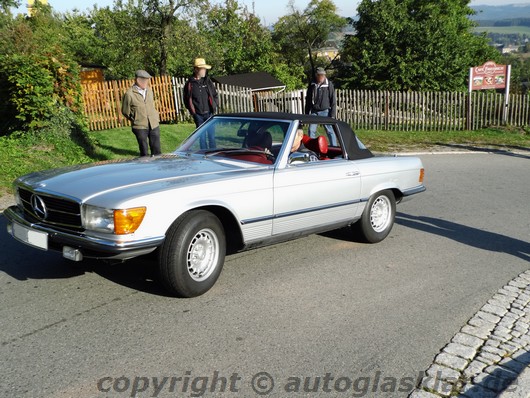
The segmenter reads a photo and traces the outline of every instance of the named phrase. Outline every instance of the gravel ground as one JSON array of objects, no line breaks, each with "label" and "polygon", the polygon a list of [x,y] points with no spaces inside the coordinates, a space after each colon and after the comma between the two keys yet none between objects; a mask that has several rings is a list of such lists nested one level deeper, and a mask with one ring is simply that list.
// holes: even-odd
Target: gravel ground
[{"label": "gravel ground", "polygon": [[15,204],[15,203],[13,195],[9,194],[4,194],[6,195],[0,196],[0,211],[2,211],[8,207]]}]

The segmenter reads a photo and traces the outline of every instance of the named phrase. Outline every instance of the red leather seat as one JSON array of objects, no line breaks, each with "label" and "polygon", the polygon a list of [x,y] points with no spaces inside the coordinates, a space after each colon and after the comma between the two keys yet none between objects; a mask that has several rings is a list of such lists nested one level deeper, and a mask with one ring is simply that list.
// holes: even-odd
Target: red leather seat
[{"label": "red leather seat", "polygon": [[[263,151],[268,150],[269,152],[272,147],[272,136],[267,130],[258,134],[253,134],[248,136],[247,141],[248,149],[250,150]],[[252,162],[266,164],[274,164],[273,160],[264,153],[230,153],[229,157],[236,159]]]},{"label": "red leather seat", "polygon": [[[250,153],[231,153],[227,156],[234,159],[241,160],[258,163],[267,164],[273,164],[272,160],[268,158],[266,154]],[[248,148],[251,149],[253,148]]]},{"label": "red leather seat", "polygon": [[324,160],[328,159],[327,155],[328,151],[328,144],[326,138],[323,136],[318,136],[317,138],[311,139],[308,135],[303,135],[302,142],[306,148],[316,153],[320,160]]}]

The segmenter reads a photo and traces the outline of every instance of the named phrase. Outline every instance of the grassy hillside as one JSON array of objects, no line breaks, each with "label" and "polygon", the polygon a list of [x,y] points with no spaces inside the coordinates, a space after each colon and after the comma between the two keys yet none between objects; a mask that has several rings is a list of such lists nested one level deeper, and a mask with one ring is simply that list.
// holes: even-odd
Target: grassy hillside
[{"label": "grassy hillside", "polygon": [[476,14],[470,17],[474,20],[503,20],[510,19],[525,18],[530,15],[530,1],[523,4],[514,4],[491,6],[493,5],[472,5],[471,8],[475,10]]},{"label": "grassy hillside", "polygon": [[526,26],[480,26],[474,28],[474,32],[485,32],[489,33],[508,34],[518,34],[522,35],[525,34],[530,35],[530,27]]}]

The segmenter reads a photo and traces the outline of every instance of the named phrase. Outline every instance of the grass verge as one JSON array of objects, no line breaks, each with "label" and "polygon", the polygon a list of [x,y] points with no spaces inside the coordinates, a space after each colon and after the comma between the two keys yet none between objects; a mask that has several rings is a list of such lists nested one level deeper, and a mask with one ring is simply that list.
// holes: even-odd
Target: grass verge
[{"label": "grass verge", "polygon": [[357,133],[360,139],[372,150],[380,152],[397,151],[424,150],[441,150],[451,148],[457,148],[465,149],[466,146],[470,146],[487,149],[496,149],[515,150],[525,148],[530,148],[530,129],[498,127],[472,131],[445,131],[441,132],[423,131],[388,131],[358,130]]},{"label": "grass verge", "polygon": [[[96,156],[101,159],[113,159],[127,157],[134,157],[139,155],[138,145],[135,137],[129,126],[115,129],[90,132],[89,136],[95,147]],[[194,131],[195,124],[181,123],[179,124],[165,124],[160,126],[162,152],[166,153],[174,151],[178,145]]]}]

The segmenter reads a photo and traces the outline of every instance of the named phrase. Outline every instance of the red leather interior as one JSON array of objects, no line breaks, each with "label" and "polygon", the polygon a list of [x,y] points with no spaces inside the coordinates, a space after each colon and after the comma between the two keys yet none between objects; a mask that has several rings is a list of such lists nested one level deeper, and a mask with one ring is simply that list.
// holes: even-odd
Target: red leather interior
[{"label": "red leather interior", "polygon": [[312,139],[305,135],[303,136],[302,141],[305,147],[310,150],[316,153],[320,160],[328,159],[327,155],[328,151],[328,144],[326,138],[323,136],[319,136],[316,138]]},{"label": "red leather interior", "polygon": [[343,153],[341,148],[337,147],[328,147],[327,157],[334,159],[337,158],[341,158],[343,157]]},{"label": "red leather interior", "polygon": [[[241,160],[258,163],[267,164],[273,164],[273,162],[265,153],[261,154],[255,153],[229,153],[227,156],[234,159]],[[261,147],[254,146],[247,149],[254,150],[262,151],[265,149]]]}]

